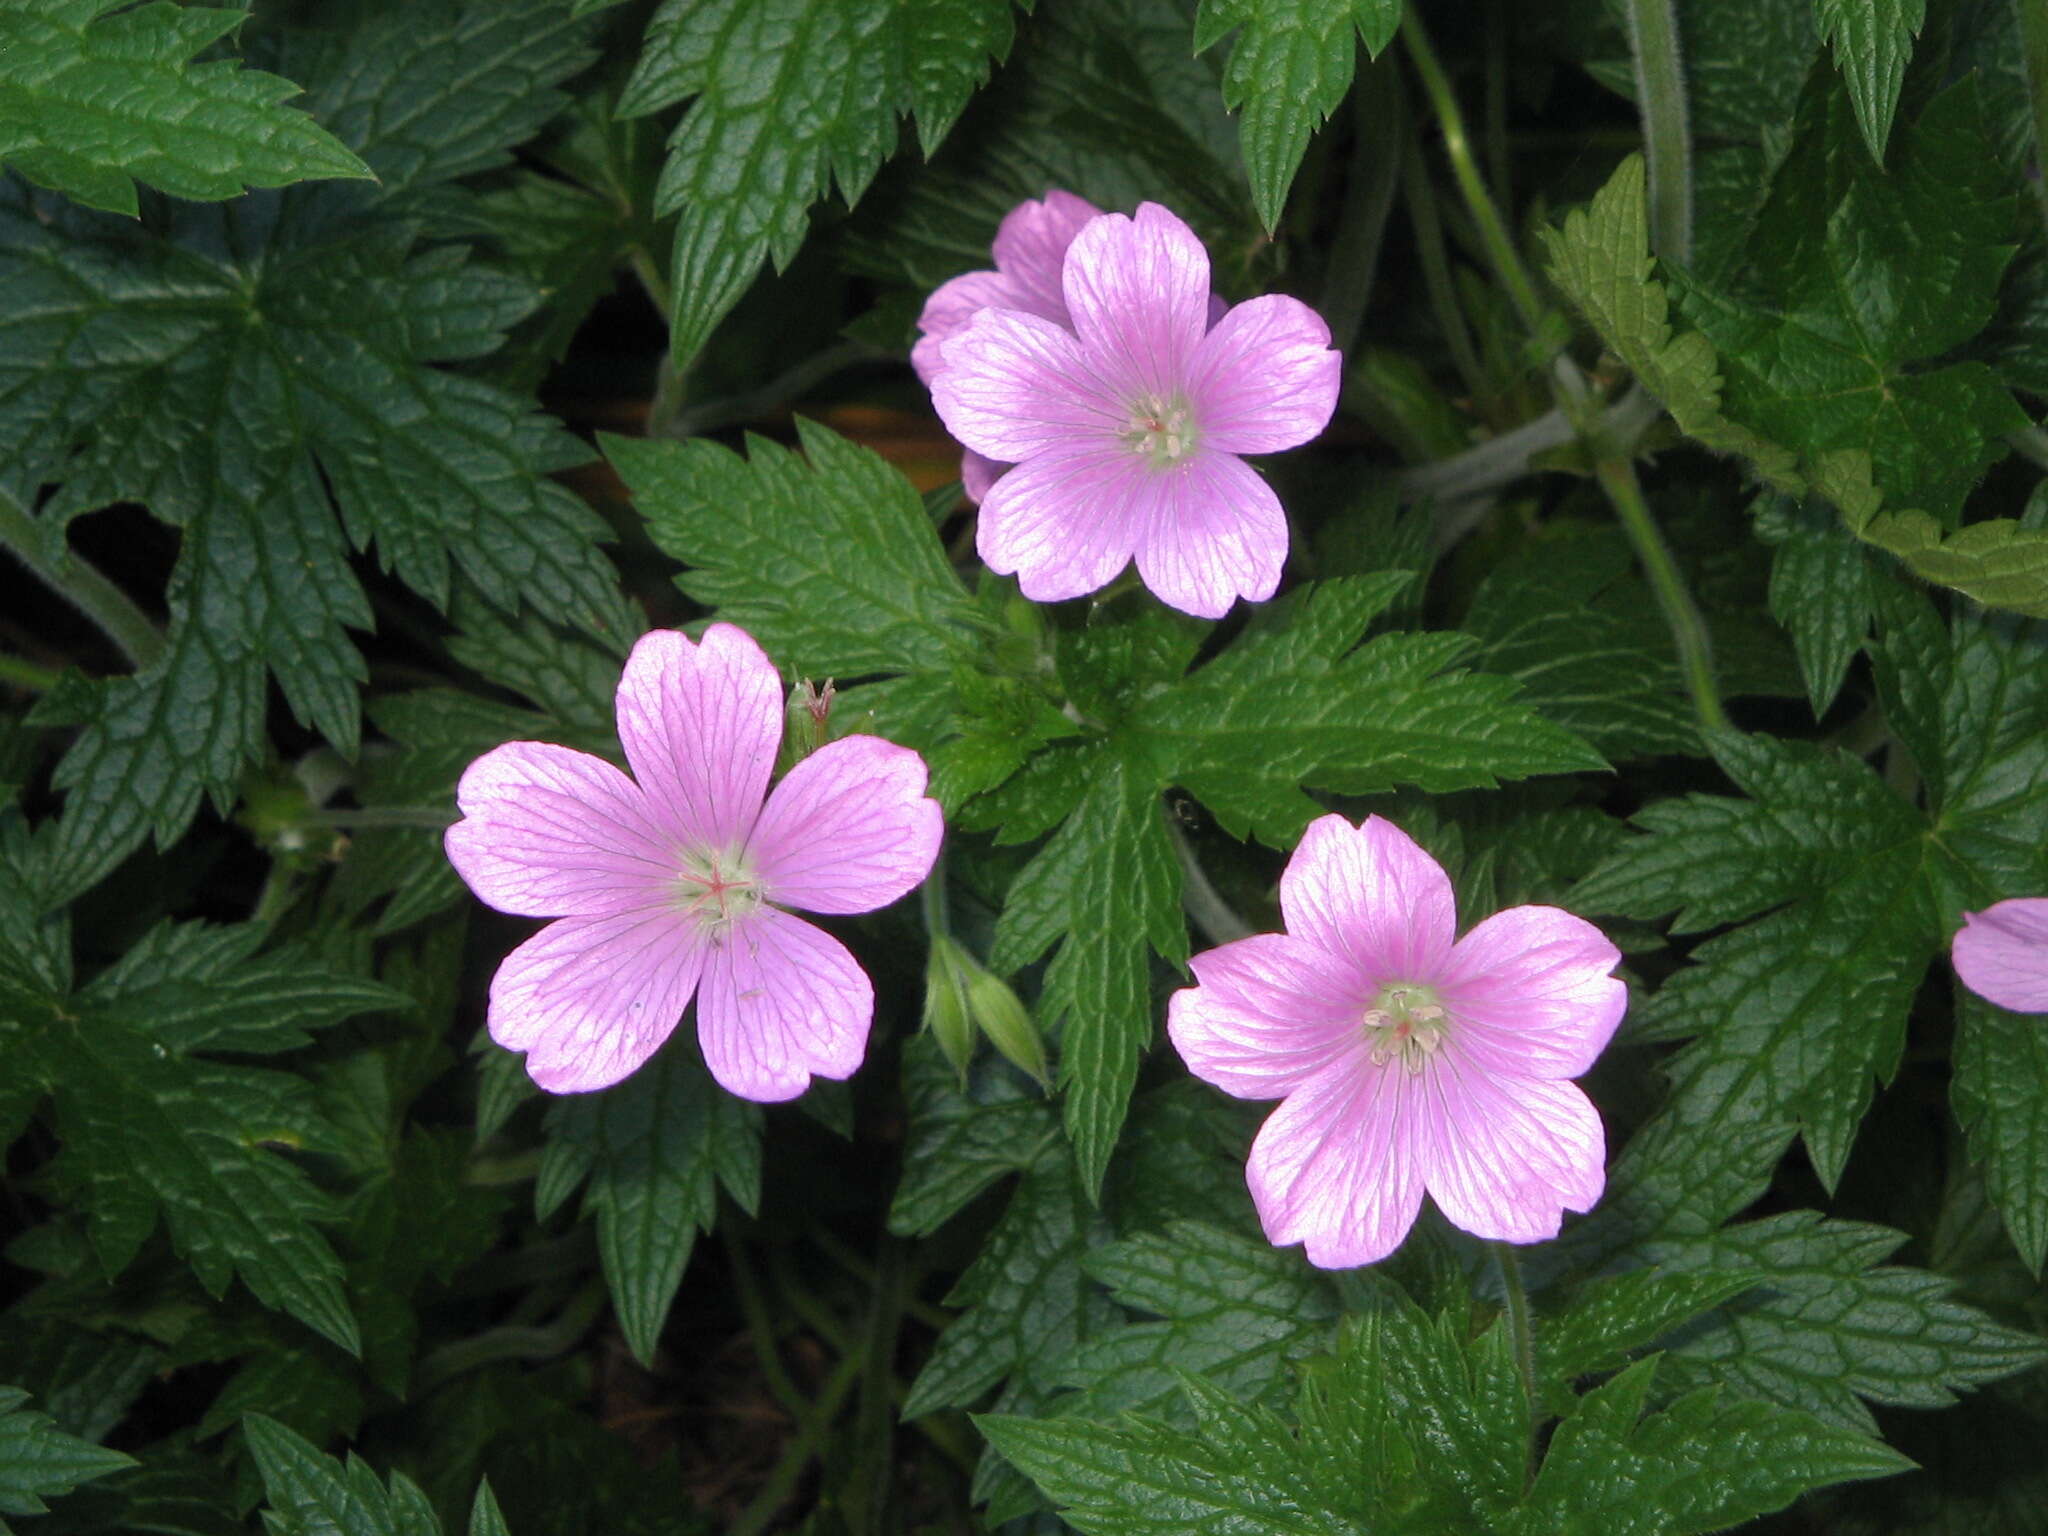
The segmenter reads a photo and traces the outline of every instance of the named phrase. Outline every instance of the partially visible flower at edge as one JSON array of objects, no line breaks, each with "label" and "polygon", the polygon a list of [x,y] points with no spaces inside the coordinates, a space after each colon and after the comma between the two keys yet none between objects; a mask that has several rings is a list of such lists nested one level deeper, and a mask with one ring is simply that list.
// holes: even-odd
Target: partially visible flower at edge
[{"label": "partially visible flower at edge", "polygon": [[2001,1008],[2022,1013],[2048,1013],[2048,897],[2005,899],[1980,912],[1962,914],[1965,922],[1952,941],[1952,964],[1967,988]]},{"label": "partially visible flower at edge", "polygon": [[[1065,255],[1076,233],[1102,210],[1077,194],[1054,188],[1041,200],[1026,200],[1003,218],[991,248],[996,270],[968,271],[940,285],[928,298],[919,317],[920,338],[910,353],[913,369],[928,388],[941,366],[940,343],[967,326],[979,309],[993,307],[1033,313],[1065,327],[1070,324],[1061,282]],[[962,453],[962,488],[971,502],[980,503],[1006,466],[967,449]]]},{"label": "partially visible flower at edge", "polygon": [[480,900],[508,914],[556,919],[503,960],[490,987],[488,1030],[501,1046],[525,1053],[533,1081],[551,1092],[591,1091],[621,1081],[660,1048],[695,995],[699,1044],[713,1077],[735,1095],[769,1103],[801,1095],[813,1075],[845,1079],[862,1063],[873,1012],[873,984],[840,941],[781,908],[828,914],[866,913],[900,898],[923,880],[935,861],[943,829],[938,802],[924,796],[928,770],[918,753],[871,736],[850,736],[818,748],[768,791],[785,719],[777,669],[743,629],[713,623],[696,644],[677,631],[651,631],[634,646],[617,689],[618,731],[633,777],[592,755],[544,742],[508,742],[472,762],[457,788],[462,818],[446,833],[446,855]]},{"label": "partially visible flower at edge", "polygon": [[1587,1072],[1618,1026],[1628,1001],[1624,983],[1610,975],[1620,953],[1593,924],[1553,907],[1523,906],[1496,913],[1457,940],[1452,888],[1440,865],[1394,825],[1374,815],[1358,827],[1332,814],[1310,825],[1279,883],[1286,933],[1256,935],[1193,957],[1197,986],[1174,994],[1169,1005],[1169,1036],[1194,1075],[1239,1098],[1282,1100],[1254,1140],[1246,1176],[1266,1234],[1276,1246],[1304,1242],[1310,1262],[1331,1269],[1378,1261],[1400,1246],[1428,1193],[1452,1223],[1482,1238],[1528,1243],[1557,1235],[1564,1210],[1589,1211],[1604,1190],[1605,1135],[1593,1104],[1570,1079]]},{"label": "partially visible flower at edge", "polygon": [[987,488],[978,525],[977,550],[993,571],[1016,575],[1027,598],[1050,602],[1099,590],[1135,557],[1140,578],[1164,602],[1200,617],[1221,617],[1239,597],[1262,601],[1276,590],[1288,543],[1286,520],[1274,491],[1239,457],[1296,447],[1322,432],[1335,408],[1342,364],[1321,318],[1293,297],[1267,294],[1212,316],[1209,257],[1189,227],[1164,207],[1146,202],[1133,218],[1110,213],[1091,219],[1071,238],[1061,272],[1067,323],[1033,310],[990,305],[935,342],[939,365],[929,374],[935,407],[952,435],[974,453],[1013,467]]}]

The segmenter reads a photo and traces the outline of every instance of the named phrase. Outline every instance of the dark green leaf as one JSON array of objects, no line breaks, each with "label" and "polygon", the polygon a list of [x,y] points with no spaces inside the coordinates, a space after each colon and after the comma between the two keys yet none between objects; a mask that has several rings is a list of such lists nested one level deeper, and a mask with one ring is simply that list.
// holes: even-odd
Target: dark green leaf
[{"label": "dark green leaf", "polygon": [[1772,614],[1792,636],[1815,716],[1824,714],[1838,694],[1849,667],[1869,631],[1873,610],[1869,562],[1861,546],[1824,505],[1781,498],[1774,512],[1782,524],[1771,571],[1769,598]]},{"label": "dark green leaf", "polygon": [[243,1432],[260,1471],[266,1497],[263,1520],[271,1536],[441,1536],[443,1527],[423,1492],[401,1473],[392,1473],[387,1483],[381,1482],[367,1464],[352,1456],[345,1466],[274,1420],[253,1414],[243,1420]]},{"label": "dark green leaf", "polygon": [[1052,1105],[1023,1086],[1016,1076],[996,1069],[976,1074],[965,1092],[934,1041],[922,1036],[905,1044],[903,1055],[904,1093],[910,1128],[904,1151],[904,1171],[889,1212],[889,1230],[904,1236],[927,1236],[1005,1175],[1034,1166],[1058,1136]]},{"label": "dark green leaf", "polygon": [[1556,1316],[1544,1319],[1537,1335],[1541,1369],[1555,1387],[1566,1385],[1577,1378],[1616,1370],[1626,1364],[1633,1352],[1649,1347],[1683,1324],[1756,1286],[1762,1278],[1758,1273],[1740,1269],[1722,1271],[1705,1269],[1673,1273],[1641,1269],[1595,1280],[1574,1297],[1570,1305]]},{"label": "dark green leaf", "polygon": [[1982,1167],[1992,1200],[2003,1215],[2015,1246],[2030,1269],[2038,1272],[2048,1248],[2048,1034],[2037,1017],[2017,1015],[1990,1004],[1958,987],[1959,1015],[1951,1094],[1958,1121],[1968,1134],[1971,1158]]},{"label": "dark green leaf", "polygon": [[[0,1388],[0,1515],[33,1515],[45,1512],[42,1496],[68,1493],[76,1487],[134,1464],[130,1457],[62,1432],[45,1414],[20,1407],[29,1394],[12,1386]],[[4,1519],[0,1519],[0,1533],[9,1529]]]},{"label": "dark green leaf", "polygon": [[194,65],[193,57],[242,24],[243,10],[155,3],[124,9],[124,0],[20,0],[0,13],[0,157],[32,180],[97,208],[133,216],[138,209],[133,177],[184,199],[215,200],[236,197],[248,186],[275,187],[310,177],[368,177],[371,169],[304,112],[281,105],[299,91],[290,81],[224,60]]},{"label": "dark green leaf", "polygon": [[1907,66],[1926,15],[1926,0],[1814,0],[1815,25],[1830,44],[1855,108],[1857,120],[1873,158],[1881,163]]}]

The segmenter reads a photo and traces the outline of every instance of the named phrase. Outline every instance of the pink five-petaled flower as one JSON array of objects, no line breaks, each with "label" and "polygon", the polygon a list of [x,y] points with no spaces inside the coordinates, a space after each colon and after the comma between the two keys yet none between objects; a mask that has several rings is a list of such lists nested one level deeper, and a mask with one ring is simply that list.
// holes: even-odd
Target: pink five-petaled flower
[{"label": "pink five-petaled flower", "polygon": [[1604,1134],[1596,1110],[1570,1078],[1585,1072],[1611,1037],[1626,1007],[1626,987],[1609,974],[1620,953],[1592,924],[1555,908],[1525,905],[1495,914],[1456,941],[1452,888],[1440,865],[1390,822],[1371,816],[1359,828],[1332,814],[1313,822],[1283,873],[1279,892],[1287,933],[1250,937],[1193,957],[1198,986],[1175,993],[1168,1008],[1170,1037],[1193,1073],[1238,1098],[1283,1100],[1256,1136],[1246,1175],[1267,1236],[1278,1246],[1304,1241],[1310,1262],[1329,1269],[1374,1262],[1396,1249],[1416,1218],[1425,1190],[1451,1222],[1480,1237],[1526,1243],[1556,1235],[1564,1210],[1590,1210],[1604,1188]]},{"label": "pink five-petaled flower", "polygon": [[1286,519],[1271,487],[1238,456],[1295,447],[1321,433],[1335,407],[1341,366],[1324,322],[1299,300],[1272,294],[1229,308],[1210,326],[1210,261],[1191,229],[1165,208],[1147,202],[1133,218],[1109,213],[1090,220],[1074,236],[1063,260],[1062,292],[1071,328],[1031,311],[990,306],[938,343],[939,365],[930,382],[935,406],[951,434],[973,452],[1015,466],[988,488],[978,523],[978,552],[993,571],[1017,574],[1024,595],[1040,602],[1075,597],[1102,588],[1135,556],[1140,578],[1163,602],[1201,617],[1221,617],[1238,597],[1263,600],[1276,590],[1288,543]]},{"label": "pink five-petaled flower", "polygon": [[[1003,218],[992,246],[995,270],[969,271],[942,284],[930,295],[919,318],[920,337],[910,356],[920,381],[929,386],[941,366],[941,343],[967,326],[978,310],[991,307],[1032,313],[1067,328],[1070,322],[1062,287],[1063,262],[1074,235],[1102,211],[1074,193],[1053,188],[1042,200],[1024,201]],[[962,485],[967,498],[979,504],[1005,466],[969,449],[962,456]]]},{"label": "pink five-petaled flower", "polygon": [[1964,925],[1954,936],[1951,962],[1966,987],[1999,1007],[2022,1013],[2048,1013],[2048,897],[2005,899],[1980,912],[1964,914]]},{"label": "pink five-petaled flower", "polygon": [[802,1094],[812,1075],[844,1079],[862,1062],[873,1012],[873,985],[842,943],[781,907],[828,914],[865,913],[900,898],[927,877],[942,838],[941,809],[925,795],[927,768],[917,753],[870,736],[850,736],[817,749],[768,792],[785,716],[776,668],[744,630],[713,623],[698,644],[676,631],[651,631],[634,646],[617,690],[617,728],[633,778],[599,758],[556,745],[513,741],[484,754],[465,771],[457,794],[463,817],[446,834],[448,858],[480,899],[509,914],[557,919],[506,957],[491,983],[488,1026],[498,1044],[525,1053],[533,1081],[554,1093],[599,1089],[627,1077],[662,1045],[695,994],[699,1044],[712,1075],[733,1094],[770,1103]]}]

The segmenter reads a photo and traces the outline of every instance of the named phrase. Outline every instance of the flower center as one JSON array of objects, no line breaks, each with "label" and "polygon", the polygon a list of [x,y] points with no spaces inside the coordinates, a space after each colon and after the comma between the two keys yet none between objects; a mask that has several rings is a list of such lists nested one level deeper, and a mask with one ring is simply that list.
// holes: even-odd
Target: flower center
[{"label": "flower center", "polygon": [[1198,437],[1191,408],[1184,398],[1144,395],[1131,402],[1129,427],[1119,436],[1134,453],[1147,459],[1153,469],[1162,469],[1177,463],[1194,451]]},{"label": "flower center", "polygon": [[697,920],[716,940],[737,921],[749,915],[761,906],[766,895],[762,883],[736,851],[694,851],[683,854],[677,877],[680,904],[685,914]]},{"label": "flower center", "polygon": [[1419,1074],[1442,1045],[1450,1020],[1432,988],[1408,983],[1392,983],[1382,987],[1373,1006],[1361,1016],[1373,1064],[1383,1066],[1397,1056],[1411,1076]]}]

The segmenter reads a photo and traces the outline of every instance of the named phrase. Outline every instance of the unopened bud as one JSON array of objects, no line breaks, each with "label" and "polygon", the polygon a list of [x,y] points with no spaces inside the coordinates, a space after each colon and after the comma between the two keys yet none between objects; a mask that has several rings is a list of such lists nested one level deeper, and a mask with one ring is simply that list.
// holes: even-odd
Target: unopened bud
[{"label": "unopened bud", "polygon": [[967,982],[967,1005],[975,1023],[1004,1057],[1044,1086],[1048,1085],[1047,1065],[1042,1040],[1028,1010],[1006,982],[980,966],[974,966]]},{"label": "unopened bud", "polygon": [[964,1083],[974,1044],[974,1027],[970,1017],[968,995],[970,969],[977,969],[961,947],[947,935],[932,936],[922,1023],[930,1030],[944,1057]]},{"label": "unopened bud", "polygon": [[784,772],[828,743],[831,738],[829,721],[835,693],[834,682],[829,678],[821,690],[814,687],[809,679],[804,679],[790,693],[785,710],[784,746],[780,766]]}]

